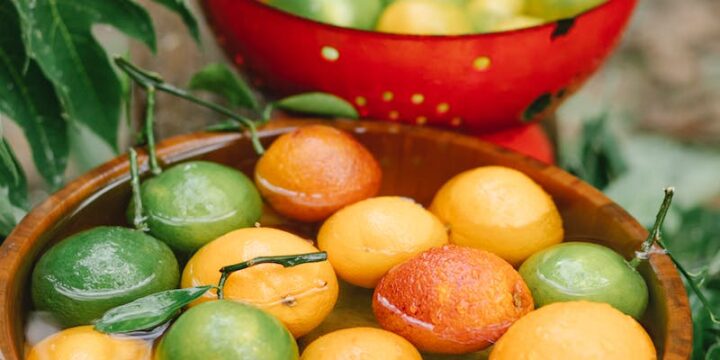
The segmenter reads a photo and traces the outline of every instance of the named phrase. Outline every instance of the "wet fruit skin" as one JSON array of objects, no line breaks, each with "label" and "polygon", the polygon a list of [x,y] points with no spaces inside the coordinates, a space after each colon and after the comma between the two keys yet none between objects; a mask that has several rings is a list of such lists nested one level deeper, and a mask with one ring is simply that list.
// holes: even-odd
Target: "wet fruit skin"
[{"label": "wet fruit skin", "polygon": [[630,359],[637,360],[655,360],[657,356],[652,340],[640,324],[631,317],[624,314],[607,304],[582,301],[571,301],[552,304],[534,311],[517,321],[495,345],[490,356],[490,360],[542,359],[565,360]]},{"label": "wet fruit skin", "polygon": [[449,245],[429,250],[389,271],[376,287],[373,297],[373,311],[381,327],[406,338],[420,350],[434,353],[459,354],[481,350],[491,345],[500,338],[510,325],[533,309],[533,300],[529,290],[518,273],[506,262],[495,255],[479,249]]},{"label": "wet fruit skin", "polygon": [[344,329],[327,334],[312,342],[304,351],[301,357],[302,360],[358,360],[362,359],[405,360],[422,360],[420,353],[405,339],[391,332],[380,329],[367,327],[357,327]]},{"label": "wet fruit skin", "polygon": [[407,198],[386,196],[367,199],[348,206],[335,213],[323,224],[318,235],[318,246],[320,250],[327,251],[329,260],[340,277],[351,284],[368,288],[374,288],[379,280],[391,268],[430,248],[445,245],[448,241],[447,232],[444,226],[434,215],[412,200]]},{"label": "wet fruit skin", "polygon": [[157,349],[155,360],[237,360],[242,359],[265,360],[291,360],[298,359],[298,348],[291,334],[276,318],[253,306],[244,303],[227,300],[216,300],[196,306],[188,310],[179,317],[163,337]]},{"label": "wet fruit skin", "polygon": [[143,360],[150,359],[152,351],[151,343],[141,340],[108,335],[95,331],[92,326],[86,325],[67,329],[47,337],[31,349],[25,360]]},{"label": "wet fruit skin", "polygon": [[293,219],[310,222],[323,220],[342,207],[373,196],[379,191],[381,180],[381,170],[379,164],[367,149],[345,132],[328,126],[313,125],[299,128],[276,139],[257,163],[255,171],[255,182],[262,195],[278,213]]},{"label": "wet fruit skin", "polygon": [[430,210],[449,228],[451,244],[475,247],[489,251],[501,257],[515,266],[519,265],[532,254],[562,241],[564,234],[562,219],[552,198],[541,187],[525,174],[517,170],[499,166],[486,166],[469,170],[457,175],[444,184],[434,197]]},{"label": "wet fruit skin", "polygon": [[[332,310],[338,295],[338,282],[332,267],[328,260],[285,268],[277,264],[260,264],[234,273],[229,276],[224,288],[225,299],[247,302],[266,311],[281,320],[296,338],[304,335],[320,324]],[[203,285],[214,285],[218,283],[220,276],[219,268],[263,256],[295,255],[319,251],[310,242],[284,231],[268,228],[247,228],[234,231],[223,236],[201,248],[189,261],[182,272],[182,288]],[[216,291],[210,291],[192,305],[217,299]]]},{"label": "wet fruit skin", "polygon": [[[251,180],[238,170],[215,163],[203,161],[192,161],[179,164],[166,170],[161,174],[142,183],[141,190],[144,211],[151,234],[164,241],[174,250],[181,253],[192,253],[206,243],[230,231],[245,227],[253,226],[262,214],[262,201],[258,192]],[[132,220],[134,207],[130,204],[128,217]]]},{"label": "wet fruit skin", "polygon": [[32,296],[36,309],[49,311],[65,326],[88,324],[101,317],[106,310],[152,293],[177,288],[179,276],[178,263],[172,252],[163,242],[136,230],[117,227],[98,227],[71,236],[52,247],[43,255],[35,266],[32,276]]},{"label": "wet fruit skin", "polygon": [[549,20],[555,20],[574,17],[603,3],[607,2],[609,0],[526,0],[525,8],[527,13],[532,16],[543,18]]},{"label": "wet fruit skin", "polygon": [[535,254],[525,261],[519,271],[532,293],[537,308],[556,302],[582,300],[607,303],[619,310],[637,319],[644,314],[648,301],[648,288],[642,276],[633,268],[620,255],[608,248],[600,245],[589,243],[570,242],[553,246]]}]

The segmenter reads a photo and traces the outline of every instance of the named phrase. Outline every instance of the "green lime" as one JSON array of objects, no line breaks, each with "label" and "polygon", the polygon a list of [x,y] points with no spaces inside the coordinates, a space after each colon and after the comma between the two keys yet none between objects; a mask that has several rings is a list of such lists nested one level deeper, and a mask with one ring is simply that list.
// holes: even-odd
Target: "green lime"
[{"label": "green lime", "polygon": [[[240,171],[215,163],[203,161],[192,161],[177,165],[146,181],[141,186],[141,197],[150,233],[180,253],[191,253],[210,241],[233,230],[254,225],[259,219],[262,213],[262,200],[252,181]],[[132,220],[134,207],[131,203],[127,213]]]},{"label": "green lime", "polygon": [[132,301],[138,298],[157,292],[176,288],[179,280],[179,268],[176,258],[166,244],[139,231],[118,227],[98,227],[74,235],[63,240],[48,250],[36,264],[32,276],[31,290],[34,303],[37,309],[51,312],[65,326],[88,324],[99,318],[109,309]]},{"label": "green lime", "polygon": [[574,17],[601,4],[606,2],[608,0],[527,0],[525,6],[525,13],[532,16],[543,18],[547,20],[556,20]]},{"label": "green lime", "polygon": [[556,302],[583,300],[606,303],[631,316],[638,318],[644,313],[648,302],[648,288],[642,276],[621,255],[606,247],[592,243],[570,242],[552,246],[533,255],[522,264],[519,271],[532,293],[537,308]]},{"label": "green lime", "polygon": [[292,13],[296,15],[317,21],[334,25],[339,26],[368,30],[373,28],[383,7],[383,1],[379,0],[269,0],[268,4],[279,9]]},{"label": "green lime", "polygon": [[207,359],[220,360],[290,360],[298,358],[298,347],[293,337],[280,321],[260,309],[244,303],[227,300],[218,300],[204,303],[193,307],[181,315],[164,336],[159,344],[155,359],[160,360],[170,359],[175,360],[203,360]]}]

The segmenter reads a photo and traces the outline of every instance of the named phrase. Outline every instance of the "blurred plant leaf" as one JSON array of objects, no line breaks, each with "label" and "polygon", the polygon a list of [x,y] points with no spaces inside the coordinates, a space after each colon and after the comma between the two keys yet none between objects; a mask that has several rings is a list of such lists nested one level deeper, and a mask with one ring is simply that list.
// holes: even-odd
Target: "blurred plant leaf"
[{"label": "blurred plant leaf", "polygon": [[359,115],[353,106],[345,100],[334,95],[320,92],[313,92],[300,94],[284,98],[273,103],[274,107],[284,110],[298,113],[323,116],[357,119]]},{"label": "blurred plant leaf", "polygon": [[210,125],[205,128],[206,131],[215,132],[234,132],[241,131],[243,128],[238,122],[231,119],[227,119],[219,123]]},{"label": "blurred plant leaf", "polygon": [[120,82],[104,50],[92,35],[91,28],[96,24],[107,24],[144,43],[154,51],[156,42],[151,20],[144,8],[130,0],[111,0],[79,2],[74,0],[34,1],[14,0],[21,19],[24,41],[28,53],[37,63],[47,77],[52,83],[70,120],[83,123],[117,151],[117,136],[121,107],[122,91]]},{"label": "blurred plant leaf", "polygon": [[199,29],[197,21],[195,17],[188,7],[185,0],[152,0],[155,2],[160,4],[164,6],[170,10],[178,14],[182,19],[196,43],[200,43],[200,36]]},{"label": "blurred plant leaf", "polygon": [[603,189],[628,169],[620,149],[616,136],[610,129],[608,123],[608,115],[605,113],[583,123],[578,147],[579,155],[575,161],[566,156],[561,159],[564,168],[599,189]]},{"label": "blurred plant leaf", "polygon": [[259,108],[258,103],[251,89],[244,80],[224,64],[220,63],[214,63],[207,66],[194,74],[189,84],[189,88],[193,90],[201,90],[208,91],[223,97],[234,107],[245,107],[255,110]]},{"label": "blurred plant leaf", "polygon": [[129,303],[108,310],[103,316],[95,325],[96,330],[106,333],[123,333],[151,329],[172,319],[182,308],[201,296],[213,287],[209,285],[182,289],[177,289],[160,292],[146,296]]},{"label": "blurred plant leaf", "polygon": [[32,150],[33,159],[38,171],[49,185],[54,189],[62,185],[69,151],[66,122],[62,115],[61,107],[53,87],[35,62],[27,58],[21,36],[17,11],[10,0],[0,0],[0,113],[6,114],[22,128]]},{"label": "blurred plant leaf", "polygon": [[667,232],[674,233],[681,222],[680,213],[699,206],[720,192],[720,152],[704,148],[685,145],[664,137],[648,135],[635,135],[623,143],[623,154],[627,162],[629,170],[614,181],[605,189],[606,194],[621,205],[646,226],[653,223],[656,199],[656,190],[673,185],[677,190],[675,205],[669,214],[666,223]]},{"label": "blurred plant leaf", "polygon": [[3,238],[9,234],[15,226],[24,216],[28,208],[27,189],[27,185],[25,175],[8,143],[3,135],[2,126],[0,122],[0,234]]}]

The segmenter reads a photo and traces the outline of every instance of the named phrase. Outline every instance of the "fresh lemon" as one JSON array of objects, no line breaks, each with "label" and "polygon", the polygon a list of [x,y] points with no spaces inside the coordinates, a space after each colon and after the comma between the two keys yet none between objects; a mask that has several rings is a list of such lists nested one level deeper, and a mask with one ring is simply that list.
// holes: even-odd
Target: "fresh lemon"
[{"label": "fresh lemon", "polygon": [[541,308],[530,313],[516,322],[495,345],[489,360],[544,359],[565,360],[629,359],[636,360],[656,360],[656,351],[650,337],[638,322],[607,304],[582,301],[555,303]]},{"label": "fresh lemon", "polygon": [[389,5],[381,15],[376,30],[390,33],[424,35],[455,35],[473,33],[473,27],[462,7],[452,2],[447,2],[440,0],[398,0]]},{"label": "fresh lemon", "polygon": [[400,336],[385,330],[367,327],[360,327],[340,330],[324,335],[310,344],[302,354],[301,360],[375,360],[379,359],[388,360],[423,360],[420,354],[412,344]]},{"label": "fresh lemon", "polygon": [[378,197],[365,200],[346,207],[333,215],[323,224],[318,235],[318,247],[328,253],[328,258],[340,277],[351,284],[368,288],[373,288],[389,269],[432,247],[440,247],[448,242],[446,228],[434,215],[410,199],[399,197]]},{"label": "fresh lemon", "polygon": [[562,219],[551,197],[536,183],[521,171],[499,166],[487,166],[464,172],[454,177],[443,186],[435,196],[430,209],[444,223],[450,228],[450,242],[454,244],[479,248],[492,252],[514,265],[518,265],[534,253],[562,241],[563,237]]}]

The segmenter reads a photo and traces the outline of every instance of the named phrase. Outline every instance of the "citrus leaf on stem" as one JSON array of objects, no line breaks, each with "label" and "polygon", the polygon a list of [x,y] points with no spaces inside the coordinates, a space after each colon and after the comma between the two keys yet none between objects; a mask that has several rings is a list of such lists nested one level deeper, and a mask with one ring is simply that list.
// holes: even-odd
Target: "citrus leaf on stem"
[{"label": "citrus leaf on stem", "polygon": [[197,21],[195,17],[188,7],[185,0],[152,0],[155,2],[164,6],[168,9],[176,13],[181,17],[189,32],[197,44],[201,43],[200,42],[200,36],[199,29]]},{"label": "citrus leaf on stem", "polygon": [[91,30],[95,24],[107,24],[142,42],[154,51],[156,45],[156,41],[151,19],[145,9],[132,0],[112,0],[81,2],[74,0],[56,0],[36,1],[14,0],[21,19],[23,38],[29,56],[36,61],[42,71],[53,85],[70,120],[83,123],[117,151],[118,130],[122,99],[122,89],[120,81],[104,50],[94,37]]},{"label": "citrus leaf on stem", "polygon": [[234,272],[242,270],[246,268],[261,264],[278,264],[284,267],[291,267],[308,263],[327,261],[327,253],[324,251],[311,253],[294,255],[280,256],[267,256],[257,257],[237,264],[226,266],[220,269],[221,275],[217,288],[218,288],[218,299],[222,300],[224,295],[223,290],[228,277]]},{"label": "citrus leaf on stem", "polygon": [[0,235],[5,236],[10,233],[15,226],[24,216],[28,207],[26,178],[12,150],[2,134],[2,128],[0,123]]},{"label": "citrus leaf on stem", "polygon": [[201,90],[210,92],[223,97],[234,107],[245,107],[255,110],[259,108],[258,102],[247,83],[245,82],[224,64],[218,63],[208,65],[193,75],[188,86],[192,90]]},{"label": "citrus leaf on stem", "polygon": [[359,116],[353,105],[343,99],[331,94],[316,92],[295,95],[278,100],[274,103],[274,107],[284,110],[298,113],[332,117],[340,117],[344,118],[357,119]]},{"label": "citrus leaf on stem", "polygon": [[185,306],[200,297],[213,287],[209,285],[189,288],[169,290],[149,295],[138,299],[134,301],[108,310],[103,316],[95,325],[95,329],[104,333],[122,333],[145,330],[153,328],[170,320]]},{"label": "citrus leaf on stem", "polygon": [[0,113],[6,114],[22,128],[32,150],[33,161],[40,174],[54,190],[63,184],[69,149],[66,121],[62,116],[62,110],[57,96],[52,85],[39,68],[36,62],[27,58],[21,36],[18,14],[11,0],[0,0],[0,85]]}]

